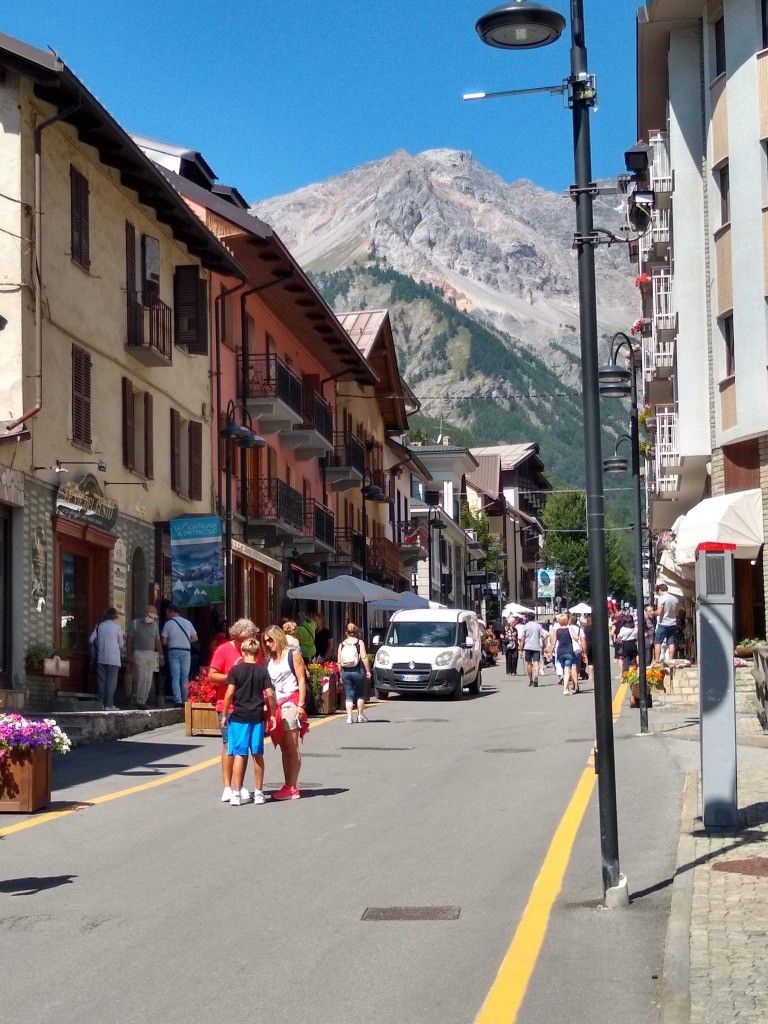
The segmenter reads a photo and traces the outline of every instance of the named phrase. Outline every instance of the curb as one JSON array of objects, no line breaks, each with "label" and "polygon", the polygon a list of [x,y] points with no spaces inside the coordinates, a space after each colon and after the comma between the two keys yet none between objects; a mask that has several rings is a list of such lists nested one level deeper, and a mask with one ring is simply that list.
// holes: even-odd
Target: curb
[{"label": "curb", "polygon": [[684,783],[679,840],[665,948],[662,989],[662,1024],[690,1024],[691,1015],[690,998],[690,934],[694,881],[695,841],[693,833],[698,797],[698,773],[688,773]]}]

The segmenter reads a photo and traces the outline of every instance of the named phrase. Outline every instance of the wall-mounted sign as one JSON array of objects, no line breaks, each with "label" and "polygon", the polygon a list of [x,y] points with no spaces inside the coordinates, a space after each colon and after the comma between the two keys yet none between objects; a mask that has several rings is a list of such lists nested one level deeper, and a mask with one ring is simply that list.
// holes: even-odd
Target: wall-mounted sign
[{"label": "wall-mounted sign", "polygon": [[172,573],[172,601],[176,606],[184,608],[193,606],[217,604],[224,601],[221,518],[216,516],[195,517],[180,517],[170,521]]},{"label": "wall-mounted sign", "polygon": [[101,495],[94,478],[89,476],[79,484],[67,482],[59,487],[56,496],[56,513],[72,519],[105,529],[111,530],[116,526],[118,517],[118,506],[116,501]]},{"label": "wall-mounted sign", "polygon": [[537,573],[537,590],[538,598],[543,599],[554,599],[555,575],[554,569],[540,569],[536,571]]}]

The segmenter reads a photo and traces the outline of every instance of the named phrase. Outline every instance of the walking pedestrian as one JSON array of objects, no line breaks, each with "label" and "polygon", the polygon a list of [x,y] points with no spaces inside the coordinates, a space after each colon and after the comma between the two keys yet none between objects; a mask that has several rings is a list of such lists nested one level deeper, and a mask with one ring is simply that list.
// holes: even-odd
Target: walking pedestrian
[{"label": "walking pedestrian", "polygon": [[584,623],[582,629],[582,633],[584,640],[584,655],[589,682],[593,682],[593,668],[592,625],[592,615],[589,613],[584,616]]},{"label": "walking pedestrian", "polygon": [[582,653],[577,633],[578,627],[571,626],[569,614],[562,613],[556,617],[557,627],[551,631],[550,637],[554,642],[550,649],[555,659],[562,669],[563,693],[567,695],[578,692],[578,675],[577,658]]},{"label": "walking pedestrian", "polygon": [[621,648],[621,652],[620,669],[622,674],[632,666],[637,664],[638,652],[638,633],[637,626],[631,614],[626,614],[624,617],[618,633],[618,637]]},{"label": "walking pedestrian", "polygon": [[675,659],[677,636],[678,631],[677,616],[679,604],[678,599],[668,592],[668,586],[662,583],[656,586],[657,602],[656,607],[652,614],[656,619],[657,624],[654,639],[654,661],[659,663],[661,656],[661,645],[666,642],[667,646],[667,658],[670,662]]},{"label": "walking pedestrian", "polygon": [[269,710],[269,726],[274,729],[276,709],[275,696],[268,673],[263,663],[257,663],[257,655],[261,654],[259,642],[253,637],[241,641],[242,661],[234,665],[229,671],[220,720],[223,729],[226,725],[228,736],[228,754],[233,759],[232,778],[232,790],[229,802],[233,807],[249,801],[251,797],[244,784],[249,752],[253,760],[255,785],[252,798],[255,804],[263,804],[265,800],[263,790],[264,768],[264,706],[266,700]]},{"label": "walking pedestrian", "polygon": [[315,657],[318,661],[325,662],[332,658],[333,648],[333,639],[331,631],[327,627],[325,617],[320,611],[316,616],[315,651]]},{"label": "walking pedestrian", "polygon": [[188,684],[190,676],[191,658],[191,644],[199,640],[192,622],[180,615],[178,608],[170,603],[167,608],[167,619],[162,632],[161,639],[168,657],[171,684],[175,706],[182,707],[188,695]]},{"label": "walking pedestrian", "polygon": [[136,705],[139,710],[146,710],[154,674],[165,663],[158,625],[158,613],[154,605],[146,605],[142,618],[137,618],[132,621],[127,640],[127,660],[133,671]]},{"label": "walking pedestrian", "polygon": [[[359,630],[355,623],[349,622],[346,627],[346,636],[338,647],[337,658],[345,691],[345,699],[347,714],[347,724],[358,723],[366,723],[368,720],[364,713],[365,703],[365,688],[366,680],[370,680],[371,675],[364,642],[358,635]],[[357,717],[353,720],[353,713],[356,707]]]},{"label": "walking pedestrian", "polygon": [[120,710],[114,704],[119,669],[121,665],[124,640],[123,631],[118,621],[118,612],[113,606],[105,610],[103,618],[90,635],[89,641],[93,655],[96,659],[98,692],[103,710],[114,711]]},{"label": "walking pedestrian", "polygon": [[[229,631],[230,639],[218,647],[214,653],[209,668],[208,679],[219,687],[226,683],[232,668],[243,660],[242,645],[247,640],[256,640],[259,634],[259,629],[251,619],[242,618],[235,621]],[[221,773],[223,789],[221,801],[228,802],[233,794],[234,788],[232,783],[233,759],[229,752],[229,743],[228,724],[225,717],[221,726],[222,749],[221,754]],[[260,646],[257,645],[256,662],[263,662]],[[217,702],[216,710],[220,712],[223,707],[223,694],[221,700]]]},{"label": "walking pedestrian", "polygon": [[538,687],[538,682],[543,644],[546,634],[543,626],[536,620],[533,613],[529,613],[528,619],[523,628],[522,647],[529,682],[529,686]]},{"label": "walking pedestrian", "polygon": [[289,646],[300,650],[300,643],[296,636],[298,626],[296,622],[292,620],[287,620],[282,623],[282,628],[287,640]]},{"label": "walking pedestrian", "polygon": [[277,717],[273,740],[280,746],[285,783],[272,797],[276,800],[300,799],[301,794],[297,784],[301,766],[301,737],[308,727],[306,712],[307,677],[303,660],[293,648],[289,647],[286,636],[281,628],[273,624],[264,631],[264,644],[269,657],[267,668],[277,702]]},{"label": "walking pedestrian", "polygon": [[515,620],[511,616],[507,623],[504,636],[505,652],[506,675],[516,675],[517,671],[519,655],[518,640],[518,635],[515,626]]}]

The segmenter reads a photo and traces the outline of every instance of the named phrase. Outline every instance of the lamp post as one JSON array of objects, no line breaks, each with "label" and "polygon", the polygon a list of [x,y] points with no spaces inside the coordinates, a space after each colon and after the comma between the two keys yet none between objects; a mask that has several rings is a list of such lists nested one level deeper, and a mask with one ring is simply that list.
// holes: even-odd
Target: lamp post
[{"label": "lamp post", "polygon": [[225,453],[225,616],[228,626],[232,621],[232,523],[233,519],[232,502],[232,444],[242,449],[254,449],[264,447],[267,442],[254,432],[250,415],[243,406],[240,410],[244,423],[238,423],[235,417],[237,409],[233,400],[229,400],[226,411],[226,424],[219,429],[219,436],[224,443]]},{"label": "lamp post", "polygon": [[496,552],[495,559],[496,587],[496,602],[497,606],[496,611],[496,618],[500,618],[502,607],[501,601],[502,593],[499,575],[499,563],[505,564],[508,559],[508,554],[504,552]]},{"label": "lamp post", "polygon": [[[374,482],[373,470],[365,468],[361,485],[362,511],[363,550],[363,579],[367,581],[368,573],[368,537],[367,502],[373,502],[390,504],[390,499],[378,484]],[[363,602],[363,613],[362,622],[364,643],[368,644],[368,610],[367,603]]]},{"label": "lamp post", "polygon": [[[598,786],[603,892],[614,889],[610,903],[627,903],[626,882],[619,870],[618,834],[612,712],[611,670],[608,644],[607,579],[598,374],[598,344],[594,250],[598,240],[593,228],[593,199],[598,190],[592,179],[589,113],[596,102],[596,80],[588,73],[582,0],[570,0],[571,45],[570,54],[571,73],[566,82],[568,101],[572,111],[575,184],[570,191],[576,205],[576,232],[573,243],[577,253],[583,401],[587,526],[593,630],[594,693],[596,728],[595,764],[598,777]],[[475,28],[485,44],[506,49],[529,49],[555,42],[565,29],[565,19],[557,12],[527,0],[518,0],[499,6],[478,20]]]},{"label": "lamp post", "polygon": [[[600,394],[609,397],[630,397],[630,436],[622,435],[616,442],[614,457],[603,463],[605,473],[625,472],[628,467],[626,461],[618,457],[618,446],[624,440],[629,440],[631,448],[631,467],[633,483],[634,538],[635,542],[635,601],[637,609],[638,633],[638,672],[640,723],[641,734],[649,733],[646,668],[644,595],[643,590],[643,538],[637,390],[637,366],[635,356],[637,347],[626,334],[620,332],[614,335],[611,345],[611,364],[599,369]],[[617,359],[621,350],[626,347],[630,357],[630,369],[617,366]]]}]

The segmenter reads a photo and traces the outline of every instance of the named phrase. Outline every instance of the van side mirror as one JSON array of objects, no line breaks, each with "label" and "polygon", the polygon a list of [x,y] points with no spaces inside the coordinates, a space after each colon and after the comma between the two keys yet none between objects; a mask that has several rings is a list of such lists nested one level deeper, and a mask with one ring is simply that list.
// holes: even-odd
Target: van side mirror
[{"label": "van side mirror", "polygon": [[377,634],[372,637],[372,645],[376,646],[380,646],[382,642],[380,634]]}]

